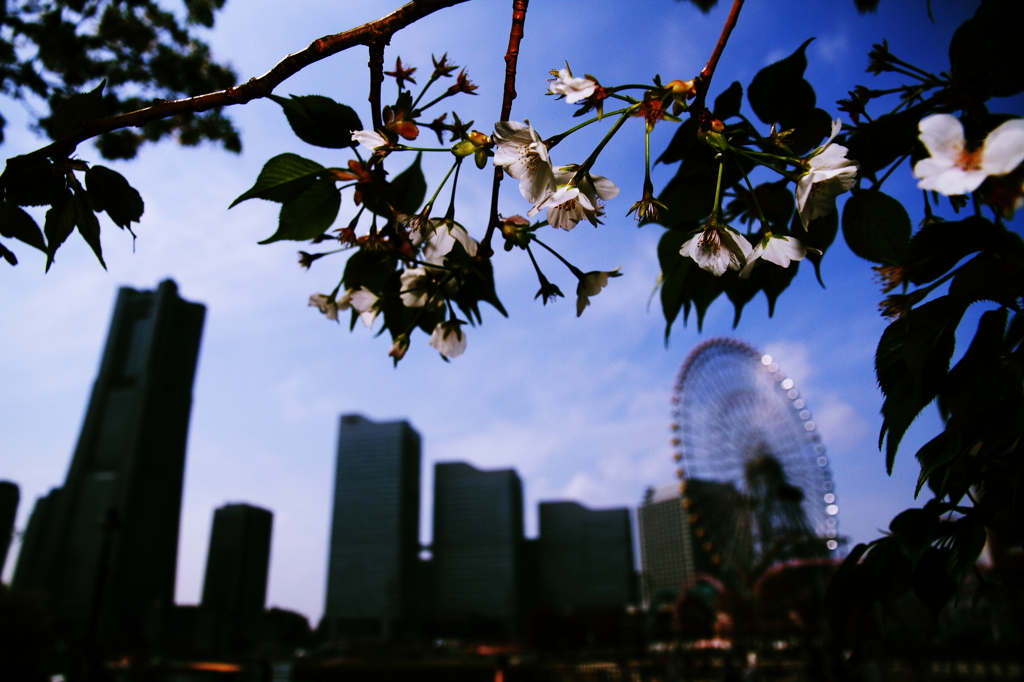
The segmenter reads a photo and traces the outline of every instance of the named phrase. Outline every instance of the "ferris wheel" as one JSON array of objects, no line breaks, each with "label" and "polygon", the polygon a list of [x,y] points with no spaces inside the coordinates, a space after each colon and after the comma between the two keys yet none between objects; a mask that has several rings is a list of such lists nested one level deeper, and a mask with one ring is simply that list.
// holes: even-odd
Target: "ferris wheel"
[{"label": "ferris wheel", "polygon": [[727,574],[752,579],[774,565],[793,560],[824,558],[838,550],[838,504],[825,450],[804,399],[772,358],[735,339],[713,338],[692,350],[680,369],[672,398],[672,439],[686,521],[690,529],[688,565],[712,564]]}]

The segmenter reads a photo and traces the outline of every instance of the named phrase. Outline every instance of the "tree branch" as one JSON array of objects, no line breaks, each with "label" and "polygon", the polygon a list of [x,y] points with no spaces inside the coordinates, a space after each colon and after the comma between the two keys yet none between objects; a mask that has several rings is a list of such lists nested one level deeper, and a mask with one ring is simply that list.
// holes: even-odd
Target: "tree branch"
[{"label": "tree branch", "polygon": [[468,0],[412,0],[387,16],[344,32],[323,37],[314,41],[304,49],[287,56],[266,73],[235,87],[186,99],[170,101],[158,101],[153,106],[109,118],[83,122],[82,129],[72,135],[25,155],[11,158],[7,162],[8,169],[17,168],[39,158],[69,156],[79,144],[98,135],[123,128],[140,126],[153,121],[185,113],[197,113],[220,107],[246,103],[269,95],[277,85],[311,64],[358,45],[386,44],[396,32],[439,10],[465,2]]},{"label": "tree branch", "polygon": [[[520,43],[524,35],[524,27],[529,0],[513,0],[512,22],[507,52],[505,57],[506,67],[503,102],[499,121],[509,121],[513,101],[517,96],[515,84]],[[481,257],[490,257],[494,253],[490,245],[494,231],[499,226],[498,207],[498,201],[500,186],[503,175],[503,168],[495,167],[492,188],[491,205],[487,231],[478,251]]]},{"label": "tree branch", "polygon": [[371,107],[372,129],[380,132],[384,127],[381,112],[381,86],[384,80],[384,62],[385,42],[376,42],[369,43],[369,58],[368,65],[370,73],[370,93],[368,99]]},{"label": "tree branch", "polygon": [[740,11],[745,0],[734,0],[733,5],[727,18],[718,41],[706,65],[700,74],[695,80],[697,94],[696,99],[691,108],[692,116],[701,116],[705,108],[706,97],[714,73],[731,33],[737,22]]}]

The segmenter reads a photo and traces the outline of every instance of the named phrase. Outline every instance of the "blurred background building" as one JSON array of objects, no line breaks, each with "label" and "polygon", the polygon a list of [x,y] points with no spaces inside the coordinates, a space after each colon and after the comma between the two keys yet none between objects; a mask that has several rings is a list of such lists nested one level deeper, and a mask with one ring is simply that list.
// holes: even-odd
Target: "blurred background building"
[{"label": "blurred background building", "polygon": [[173,603],[185,453],[194,380],[206,307],[180,299],[174,281],[164,280],[154,292],[120,288],[98,374],[64,486],[38,501],[28,525],[15,576],[15,586],[45,591],[59,626],[75,636],[94,633],[98,642],[132,647],[139,642],[147,612],[156,605]]},{"label": "blurred background building", "polygon": [[521,618],[523,522],[523,495],[521,479],[513,469],[483,471],[463,462],[436,463],[435,470],[433,537],[434,618],[441,634],[507,636],[517,631]]},{"label": "blurred background building", "polygon": [[340,418],[333,512],[330,541],[324,626],[329,636],[389,637],[412,628],[416,610],[416,577],[419,548],[420,467],[421,447],[419,434],[405,421],[374,422],[359,415],[349,414]]},{"label": "blurred background building", "polygon": [[223,506],[215,511],[210,539],[201,606],[204,632],[197,633],[198,637],[207,639],[209,648],[216,650],[245,650],[260,639],[267,590],[271,545],[273,514],[268,510],[246,504],[236,503]]},{"label": "blurred background building", "polygon": [[542,502],[539,506],[539,524],[540,602],[551,608],[560,610],[618,607],[622,609],[634,602],[634,567],[630,516],[627,508],[593,510],[574,502]]}]

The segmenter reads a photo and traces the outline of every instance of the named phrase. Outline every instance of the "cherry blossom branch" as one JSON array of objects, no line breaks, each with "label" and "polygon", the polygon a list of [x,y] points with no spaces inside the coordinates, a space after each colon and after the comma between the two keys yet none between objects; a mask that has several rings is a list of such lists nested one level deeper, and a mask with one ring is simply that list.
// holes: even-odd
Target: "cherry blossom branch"
[{"label": "cherry blossom branch", "polygon": [[[502,108],[499,121],[508,121],[511,113],[512,103],[517,96],[515,88],[516,70],[520,44],[524,34],[524,27],[529,0],[513,0],[512,23],[510,31],[508,48],[505,56],[506,68]],[[498,201],[500,186],[504,172],[502,168],[495,167],[493,180],[490,213],[487,230],[478,250],[479,256],[489,258],[493,253],[491,242],[494,231],[499,226],[498,207]]]},{"label": "cherry blossom branch", "polygon": [[358,45],[386,44],[396,32],[439,10],[463,3],[469,0],[412,0],[388,15],[344,32],[323,37],[314,41],[304,49],[286,56],[264,75],[225,90],[174,101],[160,100],[150,107],[108,118],[83,122],[81,131],[27,154],[8,159],[8,168],[17,168],[40,158],[69,156],[79,144],[101,134],[124,128],[141,126],[150,122],[186,113],[198,113],[221,107],[245,103],[268,96],[280,83],[308,66],[328,57]]},{"label": "cherry blossom branch", "polygon": [[727,18],[717,43],[706,65],[700,74],[695,80],[696,97],[694,103],[691,107],[692,116],[696,117],[701,115],[705,109],[706,96],[714,73],[731,33],[737,22],[740,11],[745,0],[734,0],[733,5]]},{"label": "cherry blossom branch", "polygon": [[384,130],[381,112],[381,87],[384,80],[384,59],[385,43],[376,41],[369,44],[369,56],[368,65],[370,73],[370,93],[368,98],[371,108],[371,117],[374,130]]}]

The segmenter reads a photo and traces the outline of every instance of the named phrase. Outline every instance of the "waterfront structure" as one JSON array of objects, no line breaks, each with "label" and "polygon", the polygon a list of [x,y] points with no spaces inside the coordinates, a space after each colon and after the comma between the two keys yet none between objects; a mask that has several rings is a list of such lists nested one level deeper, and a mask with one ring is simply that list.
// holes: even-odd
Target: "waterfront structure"
[{"label": "waterfront structure", "polygon": [[521,613],[523,521],[522,482],[513,469],[482,471],[462,462],[435,464],[433,537],[434,617],[440,632],[444,634],[507,636],[518,630]]},{"label": "waterfront structure", "polygon": [[413,628],[416,610],[416,578],[419,548],[420,466],[420,435],[406,421],[374,422],[360,415],[350,414],[340,417],[333,511],[329,551],[325,616],[326,633],[334,637],[351,636],[377,638],[389,638]]},{"label": "waterfront structure", "polygon": [[269,570],[273,515],[270,511],[246,504],[228,504],[215,511],[210,539],[201,605],[203,610],[212,623],[211,642],[212,648],[222,650],[244,650],[256,642],[259,635],[258,626],[261,621],[265,605]]},{"label": "waterfront structure", "polygon": [[625,508],[594,510],[574,502],[542,502],[539,506],[539,554],[541,603],[549,608],[559,610],[625,607],[634,601],[634,569],[631,526],[629,510]]},{"label": "waterfront structure", "polygon": [[186,442],[192,401],[192,392],[206,307],[180,299],[174,282],[166,279],[154,292],[120,288],[99,370],[64,486],[37,502],[26,535],[15,579],[23,587],[40,589],[48,595],[54,616],[62,632],[117,648],[138,646],[149,611],[173,603]]},{"label": "waterfront structure", "polygon": [[20,498],[19,488],[15,483],[8,481],[0,481],[0,573],[2,573],[10,545],[13,538],[15,520]]}]

